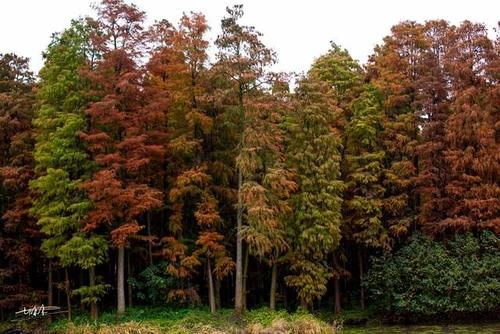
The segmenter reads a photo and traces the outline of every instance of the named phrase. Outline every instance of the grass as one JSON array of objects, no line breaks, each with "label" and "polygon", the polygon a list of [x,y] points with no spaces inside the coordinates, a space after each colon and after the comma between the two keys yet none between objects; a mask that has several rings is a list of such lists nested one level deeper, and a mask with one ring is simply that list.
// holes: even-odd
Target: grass
[{"label": "grass", "polygon": [[338,326],[333,326],[306,312],[288,313],[284,310],[274,311],[264,308],[248,311],[242,320],[238,321],[234,318],[232,309],[222,309],[215,315],[211,315],[207,309],[203,308],[180,309],[158,308],[129,308],[123,316],[117,319],[114,313],[104,313],[96,323],[85,316],[75,316],[72,324],[65,320],[60,320],[50,325],[47,329],[47,333],[58,334],[66,333],[71,334],[112,334],[116,333],[125,334],[155,334],[159,333],[174,334],[230,334],[234,333],[259,334],[275,333],[286,334],[333,334],[338,333]]}]

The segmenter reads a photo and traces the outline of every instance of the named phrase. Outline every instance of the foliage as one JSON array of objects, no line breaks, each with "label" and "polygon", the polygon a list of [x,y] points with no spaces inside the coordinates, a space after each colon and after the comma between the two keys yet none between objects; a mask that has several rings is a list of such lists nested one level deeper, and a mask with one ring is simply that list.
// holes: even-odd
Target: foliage
[{"label": "foliage", "polygon": [[[82,182],[89,178],[94,166],[80,138],[80,133],[87,128],[84,109],[89,101],[88,93],[90,89],[89,83],[80,72],[94,56],[89,48],[90,27],[81,21],[73,21],[71,27],[60,34],[55,34],[45,54],[45,65],[40,72],[41,81],[39,86],[38,97],[40,106],[33,121],[36,131],[35,156],[37,177],[29,185],[36,193],[31,212],[37,219],[37,223],[45,236],[41,248],[48,259],[57,261],[63,267],[75,266],[85,270],[92,270],[107,260],[108,243],[104,237],[91,233],[81,232],[84,221],[93,204],[81,189]],[[83,303],[95,305],[105,293],[107,286],[91,282],[89,287],[82,286],[74,293],[81,296]]]},{"label": "foliage", "polygon": [[165,303],[169,287],[172,285],[172,278],[165,272],[166,262],[160,262],[154,265],[146,267],[143,271],[133,278],[129,278],[129,282],[136,290],[136,298],[153,306]]},{"label": "foliage", "polygon": [[291,166],[295,167],[298,181],[298,191],[294,198],[294,211],[289,230],[289,238],[293,241],[292,250],[289,256],[291,261],[291,274],[285,278],[288,285],[296,289],[300,300],[307,305],[315,299],[319,298],[325,293],[328,279],[332,274],[327,263],[328,256],[338,247],[341,238],[340,229],[342,218],[342,195],[344,188],[344,183],[341,179],[340,165],[342,144],[337,125],[340,117],[340,110],[336,105],[327,86],[313,79],[305,79],[300,83],[296,98],[296,108],[289,118],[289,125],[293,140],[290,144],[288,152]]},{"label": "foliage", "polygon": [[[402,21],[393,27],[364,65],[334,42],[292,86],[291,74],[272,72],[278,55],[265,45],[262,33],[246,23],[242,4],[226,8],[217,39],[207,40],[208,23],[203,13],[184,13],[177,24],[162,20],[147,26],[146,13],[123,0],[101,0],[93,16],[72,21],[64,31],[54,34],[44,54],[44,63],[37,82],[25,58],[12,54],[0,54],[0,318],[24,303],[54,302],[53,286],[64,287],[68,310],[77,297],[90,306],[92,319],[97,319],[97,306],[108,308],[115,304],[104,298],[106,290],[116,298],[120,315],[128,305],[155,303],[200,305],[207,301],[215,320],[218,310],[234,302],[236,314],[242,321],[244,310],[263,304],[268,295],[270,308],[323,307],[333,295],[336,314],[358,296],[361,309],[365,308],[363,282],[369,255],[385,253],[375,264],[371,281],[391,287],[383,306],[393,312],[457,312],[494,310],[498,281],[479,280],[479,272],[492,276],[498,264],[487,256],[485,240],[500,234],[499,110],[500,36],[493,41],[484,25],[465,21],[456,26],[440,19],[426,22]],[[293,331],[297,329],[282,312],[255,326],[254,331]],[[201,325],[180,324],[179,331],[217,329],[216,324]],[[432,277],[419,281],[398,277],[413,272]],[[419,235],[408,245],[408,236],[423,232],[439,241],[430,241]],[[459,242],[469,253],[457,255]],[[468,236],[453,237],[469,231],[479,239]],[[209,49],[215,49],[213,62],[209,61]],[[415,290],[397,290],[407,283]]]},{"label": "foliage", "polygon": [[39,230],[34,221],[29,215],[32,197],[32,193],[29,189],[29,182],[33,177],[33,134],[31,122],[33,117],[34,89],[34,75],[29,69],[29,59],[12,54],[0,54],[0,254],[0,309],[12,309],[31,299],[38,299],[39,294],[33,288],[29,276],[30,268],[39,258],[37,252],[41,239]]},{"label": "foliage", "polygon": [[500,304],[500,239],[490,231],[484,231],[477,237],[470,233],[455,236],[451,241],[435,241],[421,234],[415,234],[406,245],[393,254],[372,258],[372,265],[365,282],[372,299],[381,309],[400,314],[416,314],[427,315],[451,313],[482,312],[499,310]]}]

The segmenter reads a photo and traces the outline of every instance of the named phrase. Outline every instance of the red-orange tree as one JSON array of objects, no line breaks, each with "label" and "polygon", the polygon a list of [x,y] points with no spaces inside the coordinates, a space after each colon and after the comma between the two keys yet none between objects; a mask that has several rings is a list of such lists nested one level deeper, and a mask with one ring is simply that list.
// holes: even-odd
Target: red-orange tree
[{"label": "red-orange tree", "polygon": [[32,218],[28,216],[31,200],[31,196],[28,185],[33,176],[33,167],[34,163],[32,152],[34,145],[31,122],[33,114],[32,105],[34,101],[33,89],[34,85],[34,78],[29,69],[28,59],[12,54],[0,54],[0,254],[0,310],[17,308],[20,304],[33,300],[34,295],[29,273],[30,265],[38,258],[37,251],[39,247],[41,234]]},{"label": "red-orange tree", "polygon": [[143,114],[144,106],[144,92],[142,88],[143,72],[139,64],[144,42],[144,34],[142,24],[145,15],[134,6],[125,4],[120,0],[104,0],[98,8],[98,18],[93,23],[99,31],[93,37],[94,46],[103,57],[96,62],[92,71],[86,72],[94,87],[93,95],[96,101],[90,104],[86,111],[89,118],[90,129],[81,136],[87,142],[90,153],[101,168],[82,186],[96,206],[89,212],[85,230],[105,230],[110,226],[110,237],[113,244],[118,249],[117,268],[117,295],[118,313],[125,311],[124,275],[124,254],[130,237],[137,234],[143,227],[138,219],[149,211],[162,205],[162,192],[149,186],[143,174],[154,159],[161,159],[164,152],[162,146],[150,141],[147,130],[154,120]]},{"label": "red-orange tree", "polygon": [[446,148],[443,153],[451,173],[445,187],[448,198],[445,218],[436,222],[431,228],[436,232],[448,231],[453,232],[490,229],[499,234],[500,230],[500,155],[500,150],[498,125],[500,120],[498,92],[498,70],[499,55],[492,42],[488,37],[486,27],[466,21],[452,31],[452,43],[445,56],[445,68],[449,71],[451,88],[449,94],[453,97],[450,106],[451,112],[445,126],[445,134]]}]

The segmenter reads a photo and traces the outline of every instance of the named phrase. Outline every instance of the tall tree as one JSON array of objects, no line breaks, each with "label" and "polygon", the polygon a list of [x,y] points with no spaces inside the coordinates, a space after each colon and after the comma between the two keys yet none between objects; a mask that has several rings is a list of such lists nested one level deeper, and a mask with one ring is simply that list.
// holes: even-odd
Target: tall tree
[{"label": "tall tree", "polygon": [[29,59],[12,54],[0,54],[0,254],[0,308],[2,316],[4,310],[15,308],[35,297],[41,295],[35,293],[30,277],[30,265],[37,262],[38,257],[37,253],[41,236],[35,223],[29,215],[31,196],[28,185],[33,176],[33,136],[31,122],[33,114],[34,89],[34,79],[33,74],[29,69]]},{"label": "tall tree", "polygon": [[125,309],[125,262],[125,249],[129,243],[129,238],[135,235],[143,228],[139,220],[145,213],[162,205],[162,192],[149,186],[142,176],[142,171],[147,169],[152,160],[163,155],[162,146],[150,142],[146,128],[154,119],[143,118],[144,100],[144,91],[142,87],[143,72],[138,63],[142,54],[145,38],[142,25],[145,15],[133,5],[128,5],[120,0],[104,0],[97,9],[98,16],[96,21],[89,20],[98,28],[98,33],[93,34],[93,46],[103,56],[87,74],[93,85],[92,95],[97,101],[90,104],[86,111],[91,125],[89,130],[81,136],[87,142],[89,152],[100,168],[91,178],[82,185],[88,196],[94,203],[93,209],[88,213],[85,231],[89,232],[111,226],[110,237],[112,243],[117,249],[117,313],[123,313]]},{"label": "tall tree", "polygon": [[[80,132],[86,131],[86,120],[84,111],[88,103],[89,81],[79,73],[83,68],[88,66],[96,56],[95,51],[91,49],[89,37],[90,27],[81,21],[73,21],[70,28],[59,34],[55,34],[45,54],[45,65],[40,72],[41,83],[38,93],[39,107],[33,122],[36,130],[35,156],[37,177],[29,184],[37,195],[33,203],[32,212],[46,237],[43,241],[42,248],[49,260],[57,262],[66,269],[73,265],[89,271],[89,286],[74,291],[82,296],[82,301],[90,304],[92,318],[97,319],[97,303],[105,291],[105,285],[96,285],[95,267],[105,261],[108,245],[101,235],[82,233],[83,221],[92,204],[80,188],[82,182],[91,176],[93,165],[80,138]],[[66,289],[68,296],[70,291]]]},{"label": "tall tree", "polygon": [[451,88],[449,93],[453,100],[450,105],[451,113],[446,122],[445,131],[446,148],[444,154],[450,170],[450,175],[446,185],[446,190],[449,200],[445,218],[435,223],[431,229],[438,233],[443,232],[460,232],[468,230],[479,230],[490,229],[498,233],[499,229],[500,200],[499,154],[498,125],[499,120],[498,99],[498,74],[495,70],[499,55],[488,35],[485,26],[466,21],[454,30],[453,43],[445,56],[445,66],[450,74]]},{"label": "tall tree", "polygon": [[451,204],[445,189],[450,172],[449,168],[443,153],[446,148],[445,133],[445,124],[450,113],[449,74],[445,67],[445,57],[454,40],[452,28],[444,21],[428,21],[425,25],[426,52],[422,58],[422,73],[418,83],[419,89],[414,105],[420,126],[419,142],[415,149],[419,158],[418,174],[415,180],[421,203],[419,210],[419,222],[427,230],[432,229],[436,222],[445,218],[447,209]]},{"label": "tall tree", "polygon": [[303,307],[310,307],[311,303],[326,294],[327,282],[332,275],[332,269],[328,262],[330,256],[338,246],[341,238],[342,204],[342,194],[344,190],[344,183],[341,179],[340,165],[341,161],[342,140],[339,128],[343,112],[338,106],[330,87],[325,82],[307,78],[301,80],[297,89],[294,109],[290,117],[289,124],[292,138],[288,152],[291,167],[295,169],[297,176],[298,190],[294,198],[294,214],[290,229],[292,244],[290,274],[285,279],[288,285],[296,290]]},{"label": "tall tree", "polygon": [[[343,167],[343,177],[346,187],[343,210],[344,222],[342,228],[344,238],[357,246],[359,276],[361,284],[363,279],[364,250],[381,248],[388,252],[392,245],[390,234],[383,221],[383,199],[385,191],[382,180],[385,154],[383,149],[382,136],[384,117],[382,106],[382,98],[373,86],[367,84],[360,96],[352,102],[352,115],[345,128],[345,151]],[[364,309],[364,292],[362,284],[360,288],[360,304]]]},{"label": "tall tree", "polygon": [[414,222],[419,199],[415,192],[415,177],[418,173],[418,157],[415,151],[418,134],[418,116],[415,111],[414,106],[419,90],[419,83],[422,72],[422,57],[427,51],[427,39],[425,38],[423,26],[412,21],[407,21],[394,26],[391,30],[392,34],[384,39],[384,44],[375,48],[375,54],[370,57],[368,67],[368,79],[382,95],[383,99],[384,120],[382,137],[385,154],[383,177],[383,184],[385,191],[383,202],[383,220],[393,235],[400,236],[406,233]]},{"label": "tall tree", "polygon": [[294,173],[287,168],[285,158],[285,131],[281,127],[284,115],[288,110],[286,94],[288,93],[275,88],[283,83],[279,81],[273,83],[273,94],[266,93],[262,96],[253,98],[253,102],[246,108],[246,125],[243,135],[242,150],[237,159],[237,163],[246,179],[242,187],[243,202],[246,210],[247,224],[241,228],[242,236],[247,245],[249,253],[272,267],[270,290],[270,308],[275,309],[278,262],[289,246],[286,236],[286,226],[291,214],[291,205],[290,201],[292,194],[297,188],[294,178]]},{"label": "tall tree", "polygon": [[259,88],[266,83],[266,68],[275,62],[275,54],[262,43],[260,39],[261,35],[254,27],[241,25],[239,21],[243,15],[242,5],[236,5],[231,8],[226,8],[227,15],[221,22],[222,33],[218,37],[215,43],[218,49],[216,68],[229,83],[229,87],[225,87],[224,92],[230,106],[230,112],[234,114],[236,137],[237,204],[236,209],[236,249],[235,314],[240,317],[244,310],[245,292],[243,269],[243,239],[242,230],[244,225],[245,207],[243,190],[246,182],[251,175],[246,175],[243,166],[244,142],[247,124],[248,105],[252,102],[251,97],[259,94]]},{"label": "tall tree", "polygon": [[[354,154],[358,153],[355,148],[350,147],[354,142],[349,139],[350,134],[348,129],[351,123],[356,116],[360,117],[359,113],[355,116],[352,105],[354,100],[362,93],[362,83],[364,74],[362,69],[358,62],[352,58],[347,50],[343,49],[335,43],[331,42],[331,47],[329,51],[315,60],[309,72],[310,75],[324,82],[330,87],[339,107],[342,111],[341,117],[338,121],[338,128],[341,132],[342,139],[341,162],[342,179],[346,182],[346,185],[352,186],[352,180],[349,180],[351,171],[349,169]],[[340,285],[340,279],[350,274],[342,267],[342,260],[346,258],[347,251],[343,241],[333,258],[334,266],[335,310],[340,313],[341,306]],[[345,240],[349,240],[349,225],[353,222],[349,216],[344,218],[345,224],[341,227],[346,228],[343,232],[347,237]],[[343,196],[349,199],[353,198],[353,187],[349,187],[345,189]],[[348,207],[350,202],[346,201],[343,208]]]}]

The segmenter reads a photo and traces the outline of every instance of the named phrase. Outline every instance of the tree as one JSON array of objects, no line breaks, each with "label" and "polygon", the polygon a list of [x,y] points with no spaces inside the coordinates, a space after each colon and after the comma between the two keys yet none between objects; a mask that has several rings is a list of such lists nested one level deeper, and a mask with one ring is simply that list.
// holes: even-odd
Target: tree
[{"label": "tree", "polygon": [[385,153],[383,176],[383,184],[385,191],[383,202],[383,218],[391,234],[396,237],[406,234],[410,227],[414,223],[419,200],[414,191],[415,183],[415,177],[418,173],[418,157],[415,151],[418,134],[418,115],[414,108],[420,88],[419,83],[422,73],[422,58],[427,50],[428,41],[425,37],[423,26],[411,21],[406,21],[394,26],[391,30],[392,34],[384,39],[384,44],[375,48],[375,54],[370,57],[368,68],[368,78],[377,90],[382,94],[384,115],[383,132],[383,149]]},{"label": "tree", "polygon": [[[97,319],[97,303],[105,290],[105,286],[95,284],[95,267],[106,260],[108,244],[103,237],[92,233],[88,234],[82,232],[83,222],[92,204],[80,188],[81,183],[90,177],[94,166],[90,159],[80,138],[80,132],[85,131],[87,126],[84,111],[89,101],[88,92],[90,88],[88,80],[80,74],[80,70],[89,65],[96,54],[90,47],[89,33],[91,28],[82,21],[73,21],[70,28],[59,34],[55,34],[45,54],[45,65],[40,72],[41,80],[38,93],[39,108],[33,121],[36,131],[36,143],[34,155],[36,163],[35,168],[37,176],[29,185],[37,194],[33,204],[32,213],[36,218],[41,230],[46,236],[42,243],[42,249],[52,265],[55,260],[67,271],[69,266],[75,265],[89,271],[90,287],[82,287],[75,292],[82,295],[82,301],[90,301],[92,319]],[[71,310],[69,283],[67,276],[66,291],[68,298],[68,310]],[[50,286],[48,299],[52,302],[52,290]]]},{"label": "tree", "polygon": [[[344,191],[343,198],[349,199],[343,205],[343,214],[347,214],[342,225],[342,234],[347,238],[343,240],[353,240],[349,235],[349,229],[356,229],[352,226],[353,220],[359,221],[365,218],[359,211],[357,218],[351,217],[345,208],[356,203],[351,201],[357,194],[352,178],[353,169],[358,168],[353,166],[354,156],[360,152],[355,146],[358,140],[364,141],[372,139],[362,138],[362,134],[358,131],[356,140],[353,140],[351,130],[358,125],[363,114],[359,113],[359,109],[363,108],[360,103],[353,107],[353,101],[359,97],[363,90],[362,84],[364,73],[358,62],[351,57],[347,51],[331,41],[331,48],[327,53],[319,57],[312,65],[308,74],[324,82],[330,87],[338,105],[342,109],[342,114],[338,121],[338,128],[342,138],[341,161],[341,172],[342,178],[348,187]],[[349,276],[351,274],[340,265],[347,254],[347,246],[344,241],[333,256],[334,267],[335,311],[339,313],[341,308],[340,285],[340,279],[345,276]],[[358,249],[358,257],[361,269],[362,263],[361,249]],[[355,107],[358,113],[353,115]],[[358,161],[363,165],[365,160]],[[360,270],[360,279],[363,274]],[[354,127],[350,127],[352,121]]]},{"label": "tree", "polygon": [[294,109],[289,121],[291,140],[288,153],[291,167],[295,169],[297,176],[298,191],[294,196],[294,212],[290,230],[292,244],[290,256],[291,263],[290,268],[291,273],[285,279],[288,285],[296,290],[302,305],[308,307],[312,302],[325,294],[328,280],[333,274],[327,262],[329,257],[338,246],[341,238],[342,206],[342,194],[344,190],[340,167],[342,146],[339,125],[342,116],[330,89],[324,82],[316,81],[312,78],[307,78],[300,81],[296,94]]},{"label": "tree", "polygon": [[33,176],[33,134],[31,122],[33,116],[34,88],[34,79],[33,74],[29,69],[29,59],[12,54],[0,54],[0,248],[1,252],[0,261],[0,311],[3,318],[3,310],[15,308],[30,300],[39,300],[41,295],[40,291],[36,291],[29,275],[30,266],[38,260],[39,243],[41,236],[36,225],[29,215],[29,211],[32,195],[29,189],[28,185]]},{"label": "tree", "polygon": [[[343,216],[344,214],[343,236],[348,240],[358,246],[358,258],[360,281],[363,282],[363,250],[369,248],[382,249],[388,252],[392,246],[391,234],[383,222],[383,200],[385,192],[382,180],[385,154],[381,138],[383,129],[384,116],[382,108],[382,98],[373,86],[366,85],[362,94],[352,102],[352,115],[345,129],[344,135],[346,139],[345,158],[343,172],[346,189],[344,196]],[[364,308],[364,291],[361,285],[360,296],[361,307]]]},{"label": "tree", "polygon": [[125,249],[128,245],[130,237],[137,234],[142,228],[138,220],[143,214],[162,205],[162,192],[149,186],[142,177],[142,173],[155,158],[161,159],[164,152],[161,146],[149,141],[147,127],[155,119],[143,118],[144,94],[142,87],[143,72],[138,64],[144,42],[142,23],[145,15],[134,6],[125,4],[120,0],[104,0],[98,8],[98,19],[89,21],[97,27],[97,31],[92,37],[93,46],[102,56],[87,75],[93,86],[92,95],[96,101],[90,104],[86,111],[91,125],[89,130],[82,134],[82,138],[87,142],[89,152],[100,168],[93,174],[92,178],[81,185],[95,205],[88,214],[84,231],[89,232],[111,225],[110,237],[112,244],[118,249],[117,260],[117,309],[119,314],[125,311],[124,270]]},{"label": "tree", "polygon": [[236,249],[235,314],[240,317],[244,309],[245,289],[243,270],[243,240],[242,229],[244,225],[245,204],[243,194],[243,189],[248,175],[244,175],[245,172],[242,167],[244,148],[244,134],[246,134],[248,105],[252,102],[250,97],[259,93],[259,87],[266,83],[266,68],[275,62],[275,54],[260,41],[261,34],[253,27],[240,25],[238,21],[243,15],[242,5],[237,5],[226,9],[227,15],[221,22],[222,33],[218,37],[215,43],[218,49],[216,68],[230,85],[224,89],[227,99],[231,101],[231,111],[234,115],[236,136],[237,203],[236,210]]},{"label": "tree", "polygon": [[283,118],[288,109],[286,92],[276,89],[282,82],[278,81],[273,83],[273,94],[266,93],[262,96],[254,97],[251,105],[249,104],[246,111],[246,125],[243,135],[242,149],[237,159],[237,164],[246,178],[242,188],[242,201],[245,205],[247,224],[240,229],[242,236],[247,245],[248,252],[267,264],[272,268],[270,290],[270,308],[275,310],[278,262],[289,246],[286,236],[286,226],[291,214],[291,197],[297,187],[294,174],[286,165],[285,149],[286,133],[282,128]]},{"label": "tree", "polygon": [[444,154],[450,173],[445,189],[449,199],[445,217],[429,228],[436,233],[451,232],[476,231],[488,229],[498,232],[500,207],[499,159],[498,123],[499,119],[497,87],[498,75],[494,68],[499,56],[487,34],[486,27],[466,21],[454,30],[453,43],[445,56],[445,66],[450,74],[450,94],[453,100],[450,105],[451,113],[446,121],[444,133],[446,144]]},{"label": "tree", "polygon": [[451,33],[453,29],[444,21],[430,21],[425,24],[425,37],[427,41],[427,51],[422,61],[423,70],[419,85],[421,87],[415,103],[416,113],[419,118],[420,128],[419,142],[415,149],[419,159],[418,174],[416,178],[416,184],[421,204],[419,210],[419,222],[427,230],[432,229],[436,222],[445,218],[447,209],[451,204],[445,188],[450,171],[443,152],[446,148],[445,133],[445,124],[450,113],[450,104],[448,83],[449,77],[445,67],[445,56],[454,39]]}]

